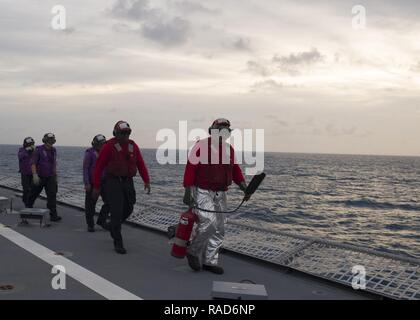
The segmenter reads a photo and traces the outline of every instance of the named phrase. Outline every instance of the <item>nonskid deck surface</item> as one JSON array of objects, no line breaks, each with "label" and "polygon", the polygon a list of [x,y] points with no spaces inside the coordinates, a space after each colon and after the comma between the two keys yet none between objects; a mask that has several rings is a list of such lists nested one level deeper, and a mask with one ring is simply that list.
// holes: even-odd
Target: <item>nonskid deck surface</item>
[{"label": "nonskid deck surface", "polygon": [[[0,290],[0,299],[113,299],[117,298],[142,299],[211,299],[212,281],[238,282],[245,279],[265,285],[270,299],[366,299],[378,297],[296,272],[291,272],[284,268],[231,254],[221,254],[221,262],[225,269],[225,275],[217,275],[207,272],[195,272],[190,269],[185,260],[179,260],[170,256],[168,240],[164,235],[154,231],[127,225],[123,225],[123,233],[128,255],[118,255],[113,250],[112,242],[108,233],[99,229],[94,233],[87,233],[83,211],[59,205],[59,213],[63,218],[62,222],[53,224],[49,227],[40,228],[38,223],[32,223],[28,226],[19,226],[18,216],[0,214],[0,285],[13,285],[13,290]],[[52,269],[54,263],[63,263],[70,263],[67,273],[65,290],[54,290],[51,285],[54,275]],[[14,197],[14,191],[0,189],[0,195],[10,198]],[[17,211],[24,206],[15,198],[14,206]],[[45,200],[37,200],[36,207],[45,207]]]}]

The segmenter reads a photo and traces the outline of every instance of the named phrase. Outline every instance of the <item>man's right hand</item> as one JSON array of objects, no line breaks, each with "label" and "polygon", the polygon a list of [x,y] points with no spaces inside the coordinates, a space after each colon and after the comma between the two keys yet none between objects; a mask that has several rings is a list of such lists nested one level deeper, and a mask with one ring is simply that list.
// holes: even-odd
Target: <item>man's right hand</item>
[{"label": "man's right hand", "polygon": [[85,187],[85,191],[89,193],[91,192],[92,188],[90,184],[86,184]]},{"label": "man's right hand", "polygon": [[151,188],[150,183],[146,183],[144,186],[144,190],[146,190],[146,193],[149,194],[151,193]]},{"label": "man's right hand", "polygon": [[192,207],[193,203],[192,192],[191,187],[186,187],[184,192],[183,203],[189,206],[190,207]]},{"label": "man's right hand", "polygon": [[40,179],[37,173],[34,173],[33,176],[33,183],[35,186],[39,186],[40,184]]},{"label": "man's right hand", "polygon": [[99,197],[100,194],[100,190],[99,189],[93,188],[92,193],[92,199],[95,201],[97,201]]}]

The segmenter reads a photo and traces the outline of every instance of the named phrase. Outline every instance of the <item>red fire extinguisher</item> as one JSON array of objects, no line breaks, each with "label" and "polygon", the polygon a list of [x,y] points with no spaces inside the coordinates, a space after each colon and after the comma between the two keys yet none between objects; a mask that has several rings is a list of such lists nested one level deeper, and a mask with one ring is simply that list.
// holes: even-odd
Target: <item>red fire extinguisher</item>
[{"label": "red fire extinguisher", "polygon": [[175,238],[172,249],[171,254],[173,256],[181,259],[185,257],[186,255],[188,244],[193,228],[194,224],[197,220],[197,217],[192,208],[189,209],[189,210],[181,214],[178,226],[177,225],[176,231]]}]

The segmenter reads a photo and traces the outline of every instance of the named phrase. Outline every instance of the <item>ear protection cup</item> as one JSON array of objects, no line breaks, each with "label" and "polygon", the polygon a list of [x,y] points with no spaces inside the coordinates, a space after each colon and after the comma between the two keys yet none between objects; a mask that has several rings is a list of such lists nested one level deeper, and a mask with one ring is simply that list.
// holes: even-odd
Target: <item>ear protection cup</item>
[{"label": "ear protection cup", "polygon": [[124,121],[121,120],[117,122],[114,126],[113,133],[112,133],[115,138],[117,134],[117,126],[122,122]]}]

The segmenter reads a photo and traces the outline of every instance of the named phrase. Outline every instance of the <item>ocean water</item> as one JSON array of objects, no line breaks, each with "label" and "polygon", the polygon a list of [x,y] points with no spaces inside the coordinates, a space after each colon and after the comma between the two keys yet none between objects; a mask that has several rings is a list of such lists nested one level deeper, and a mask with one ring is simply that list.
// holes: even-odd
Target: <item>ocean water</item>
[{"label": "ocean water", "polygon": [[[401,254],[406,256],[420,258],[420,157],[403,157],[307,154],[265,153],[265,171],[267,176],[260,188],[248,203],[230,218],[241,220],[246,219],[255,225],[362,246],[385,252]],[[154,150],[144,149],[142,152],[152,178],[152,195],[144,195],[140,177],[135,177],[138,202],[171,206],[180,212],[186,208],[182,202],[183,191],[182,182],[184,165],[158,165]],[[58,147],[58,158],[59,184],[82,189],[82,163],[85,147]],[[0,145],[0,174],[18,175],[17,152],[18,146]],[[234,208],[241,201],[241,192],[232,186],[228,196],[229,208]]]}]

